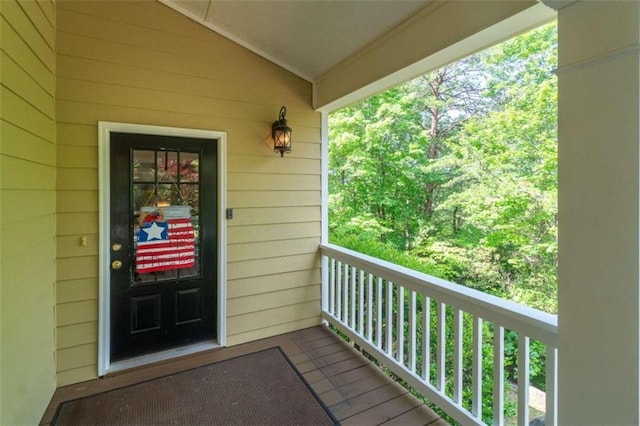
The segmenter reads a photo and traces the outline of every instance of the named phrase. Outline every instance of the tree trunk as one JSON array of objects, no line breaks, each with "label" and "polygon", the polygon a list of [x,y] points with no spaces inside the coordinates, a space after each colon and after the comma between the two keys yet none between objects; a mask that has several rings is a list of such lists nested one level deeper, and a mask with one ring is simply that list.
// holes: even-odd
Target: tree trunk
[{"label": "tree trunk", "polygon": [[[440,118],[438,106],[429,107],[430,118],[429,137],[430,144],[427,153],[427,164],[439,157],[439,146],[440,142],[439,127]],[[437,187],[437,183],[431,182],[426,182],[425,187],[424,213],[428,220],[432,218],[434,210],[434,194]],[[441,69],[429,83],[430,89],[434,98],[440,100],[440,88],[443,83],[446,69]]]}]

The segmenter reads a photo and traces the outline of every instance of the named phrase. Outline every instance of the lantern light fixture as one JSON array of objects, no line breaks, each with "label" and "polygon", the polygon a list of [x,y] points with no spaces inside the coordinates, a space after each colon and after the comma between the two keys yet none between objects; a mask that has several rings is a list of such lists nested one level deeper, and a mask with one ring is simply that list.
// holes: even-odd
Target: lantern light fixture
[{"label": "lantern light fixture", "polygon": [[282,158],[285,152],[287,153],[291,152],[291,137],[292,129],[287,125],[287,121],[285,117],[286,113],[286,107],[282,106],[279,113],[279,119],[272,124],[272,137],[274,141],[274,152],[280,152]]}]

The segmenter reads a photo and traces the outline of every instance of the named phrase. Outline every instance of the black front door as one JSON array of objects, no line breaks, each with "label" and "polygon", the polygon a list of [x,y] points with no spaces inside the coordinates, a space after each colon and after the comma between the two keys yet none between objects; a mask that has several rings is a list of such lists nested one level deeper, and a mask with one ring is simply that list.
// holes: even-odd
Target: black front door
[{"label": "black front door", "polygon": [[110,287],[110,362],[204,341],[216,339],[217,249],[217,181],[217,140],[111,132],[110,137],[110,257],[111,264]]}]

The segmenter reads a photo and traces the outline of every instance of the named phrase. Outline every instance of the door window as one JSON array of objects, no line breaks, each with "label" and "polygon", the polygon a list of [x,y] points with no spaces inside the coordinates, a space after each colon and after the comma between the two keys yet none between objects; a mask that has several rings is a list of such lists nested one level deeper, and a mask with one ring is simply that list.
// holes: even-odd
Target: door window
[{"label": "door window", "polygon": [[[141,285],[166,280],[178,280],[183,278],[200,276],[200,196],[200,154],[196,152],[187,152],[167,150],[151,150],[133,149],[132,154],[132,209],[133,221],[132,242],[136,247],[136,267],[131,269],[131,285]],[[151,235],[148,230],[155,231]]]}]

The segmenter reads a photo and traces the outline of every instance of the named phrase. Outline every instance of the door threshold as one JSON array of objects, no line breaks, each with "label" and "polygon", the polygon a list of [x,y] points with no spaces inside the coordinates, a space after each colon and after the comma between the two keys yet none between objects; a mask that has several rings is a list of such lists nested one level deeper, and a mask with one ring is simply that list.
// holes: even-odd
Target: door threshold
[{"label": "door threshold", "polygon": [[167,350],[160,352],[145,355],[116,362],[110,364],[105,373],[105,375],[153,363],[196,353],[222,347],[215,341],[209,341]]}]

